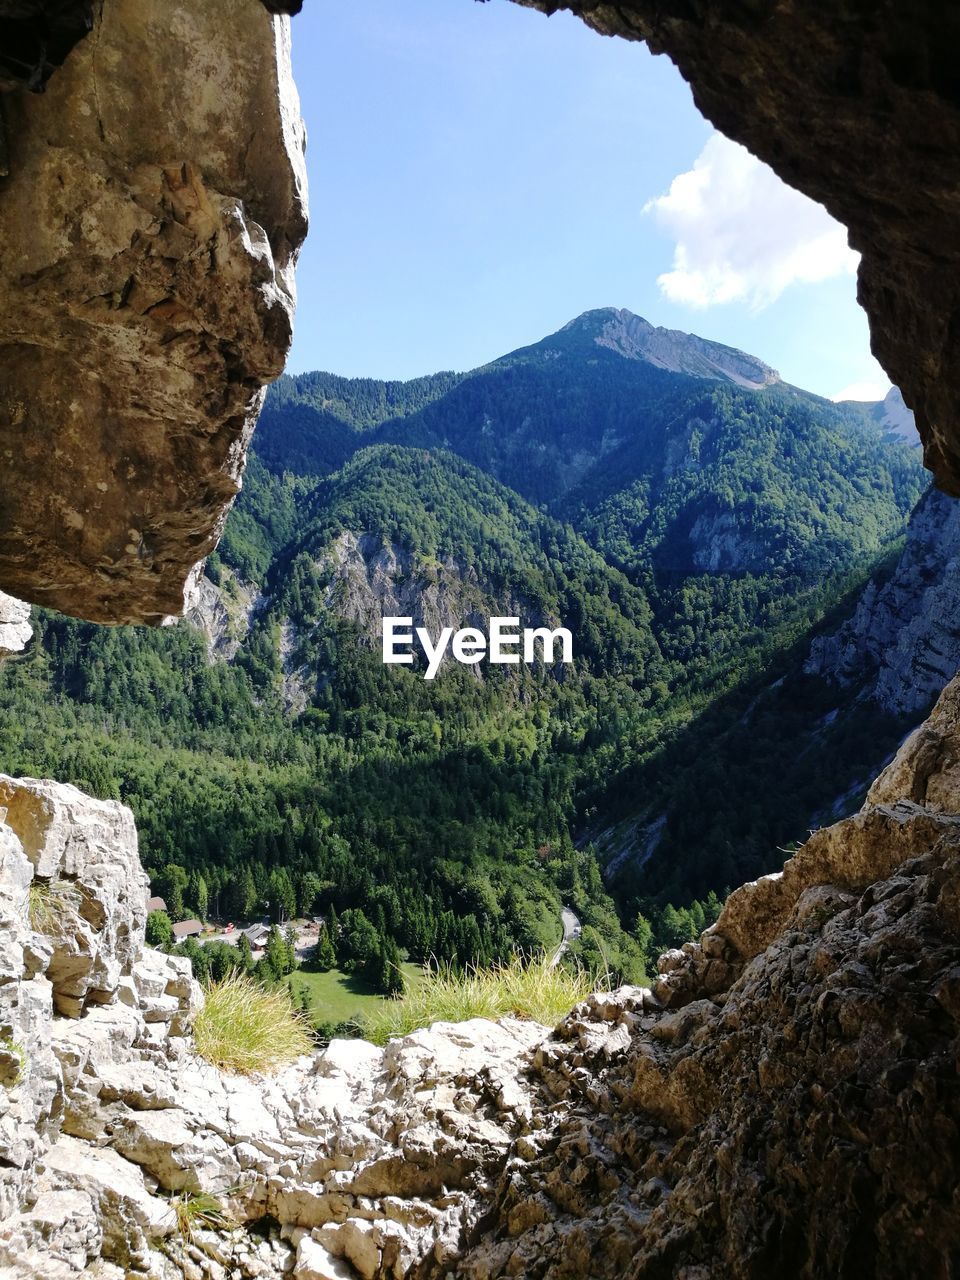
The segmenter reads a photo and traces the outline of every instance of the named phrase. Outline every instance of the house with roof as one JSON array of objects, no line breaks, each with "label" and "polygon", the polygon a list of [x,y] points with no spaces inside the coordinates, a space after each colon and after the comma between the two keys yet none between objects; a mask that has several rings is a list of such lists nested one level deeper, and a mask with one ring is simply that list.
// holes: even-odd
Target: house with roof
[{"label": "house with roof", "polygon": [[159,896],[147,896],[146,909],[148,914],[157,911],[167,911],[167,905],[164,899]]},{"label": "house with roof", "polygon": [[270,927],[261,923],[259,923],[242,930],[243,934],[247,937],[253,950],[259,950],[265,947],[270,934]]},{"label": "house with roof", "polygon": [[199,936],[202,932],[204,927],[201,921],[197,919],[190,919],[173,924],[173,932],[174,938],[178,941],[183,941],[185,938]]}]

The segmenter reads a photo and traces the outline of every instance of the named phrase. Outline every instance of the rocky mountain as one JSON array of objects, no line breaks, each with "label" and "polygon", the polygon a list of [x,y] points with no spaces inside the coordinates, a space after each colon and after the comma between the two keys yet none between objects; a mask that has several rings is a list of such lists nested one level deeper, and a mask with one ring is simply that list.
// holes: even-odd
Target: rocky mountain
[{"label": "rocky mountain", "polygon": [[[418,1276],[752,1280],[761,1277],[899,1280],[951,1274],[957,1254],[958,884],[957,691],[954,686],[879,781],[862,813],[813,837],[782,870],[734,892],[714,930],[663,957],[655,986],[591,999],[542,1040],[534,1027],[443,1028],[383,1051],[329,1049],[268,1082],[222,1078],[197,1059],[188,1032],[197,1004],[183,965],[143,951],[141,890],[129,812],[53,784],[5,782],[0,848],[0,1112],[3,1267],[17,1279],[143,1274],[163,1280]],[[0,0],[5,96],[13,80],[42,85],[75,38],[81,41],[44,96],[4,101],[2,139],[5,320],[15,351],[2,394],[13,439],[3,562],[27,598],[57,602],[85,616],[162,617],[215,528],[242,456],[251,406],[286,342],[284,289],[303,227],[302,208],[283,216],[295,146],[276,169],[297,119],[285,73],[286,32],[253,3],[197,4],[173,21],[159,3]],[[960,122],[949,51],[957,45],[955,8],[930,2],[885,9],[800,6],[680,6],[564,0],[600,31],[647,41],[676,60],[710,117],[849,226],[876,350],[916,407],[928,458],[942,484],[957,489],[956,178]],[[26,763],[44,758],[44,716],[57,709],[57,771],[97,774],[97,789],[117,786],[118,730],[142,734],[121,783],[157,800],[183,847],[214,811],[234,821],[253,810],[281,848],[300,810],[257,786],[279,761],[302,768],[306,747],[277,735],[230,792],[229,751],[253,742],[230,698],[243,686],[235,663],[206,664],[205,643],[182,628],[156,642],[125,633],[109,641],[38,617],[40,643],[3,676],[4,749]],[[178,1225],[215,1196],[242,1225]],[[183,736],[166,756],[148,734],[159,722]],[[224,772],[197,804],[198,778],[214,761]],[[43,241],[57,252],[25,269],[20,255]],[[211,128],[209,79],[230,106]],[[728,782],[724,776],[696,802],[710,815]],[[507,784],[524,752],[523,735],[512,738]],[[277,324],[263,347],[265,309]],[[458,801],[468,776],[448,780]],[[115,686],[132,694],[126,718]]]},{"label": "rocky mountain", "polygon": [[654,367],[699,378],[724,381],[755,390],[780,382],[779,374],[760,360],[743,352],[689,333],[657,327],[627,310],[609,307],[586,312],[568,323],[556,333],[529,347],[520,349],[504,359],[529,358],[557,359],[575,353],[583,357],[596,357],[596,347],[607,349],[626,359],[643,362]]},{"label": "rocky mountain", "polygon": [[326,584],[321,610],[359,623],[371,641],[379,645],[381,617],[392,610],[415,617],[418,625],[468,625],[468,618],[482,624],[491,616],[519,613],[532,625],[581,618],[580,667],[599,676],[630,667],[654,680],[659,659],[647,597],[584,540],[520,499],[516,494],[453,455],[377,445],[356,455],[346,467],[321,481],[312,494],[312,510],[274,579],[275,608],[293,611],[298,624],[306,620],[284,593],[289,572],[302,556],[311,556]]},{"label": "rocky mountain", "polygon": [[[590,999],[548,1036],[531,1027],[440,1028],[382,1051],[329,1048],[268,1081],[224,1078],[198,1059],[188,1031],[198,1003],[184,965],[143,949],[143,880],[129,811],[56,784],[4,780],[0,854],[0,1265],[17,1280],[144,1275],[164,1280],[418,1276],[752,1280],[760,1277],[901,1280],[951,1274],[957,1254],[958,858],[958,690],[954,685],[871,791],[863,812],[813,836],[781,871],[733,892],[715,928],[663,956],[654,986]],[[285,29],[253,2],[177,9],[154,2],[2,0],[2,232],[9,375],[0,391],[11,439],[2,585],[89,617],[163,617],[216,529],[240,462],[260,384],[276,369],[289,331],[289,276],[303,228]],[[949,51],[957,46],[956,9],[930,1],[897,8],[809,6],[685,6],[564,0],[600,31],[647,41],[676,60],[710,118],[841,219],[862,256],[859,284],[877,352],[916,407],[928,459],[943,486],[958,489],[956,200],[960,123]],[[295,841],[317,783],[305,739],[286,738],[266,696],[247,720],[236,713],[246,687],[237,663],[208,664],[204,640],[181,627],[160,637],[101,632],[38,616],[39,643],[2,670],[3,748],[26,769],[44,763],[154,804],[179,850],[204,839],[224,859],[259,836],[235,827],[251,813],[279,852]],[[532,757],[527,736],[486,738],[431,799],[463,804],[477,760],[502,748],[501,792]],[[377,726],[337,707],[354,754],[338,762],[337,786],[364,766],[358,747]],[[17,80],[41,86],[75,38],[81,41],[42,97],[6,94]],[[726,770],[695,801],[711,817],[730,786]],[[279,779],[280,765],[306,777],[294,804]],[[331,869],[346,881],[359,859],[349,847]],[[226,107],[212,122],[210,84]],[[296,855],[333,859],[328,844]],[[752,801],[770,785],[754,771]],[[590,738],[574,720],[574,748]]]},{"label": "rocky mountain", "polygon": [[[778,846],[803,835],[812,817],[879,760],[863,757],[862,740],[886,755],[903,734],[898,722],[866,725],[835,706],[829,765],[799,780],[769,722],[745,747],[736,736],[749,699],[789,668],[792,648],[867,577],[898,535],[921,484],[918,456],[865,414],[783,385],[761,361],[688,335],[663,332],[622,311],[589,312],[552,336],[464,376],[445,374],[401,384],[303,374],[273,391],[242,491],[183,626],[157,636],[84,627],[47,614],[25,663],[0,678],[0,761],[10,772],[61,776],[133,807],[156,890],[176,902],[176,913],[248,916],[264,884],[272,911],[358,910],[376,934],[420,961],[433,954],[465,964],[551,944],[565,895],[585,923],[575,951],[637,979],[648,962],[635,927],[639,911],[654,920],[654,938],[672,938],[657,922],[670,904],[686,909],[779,862]],[[493,669],[443,661],[437,681],[422,680],[425,664],[385,669],[379,658],[383,615],[409,616],[432,631],[508,616],[572,630],[575,662]],[[654,824],[663,837],[642,861],[616,840],[623,875],[603,886],[587,834],[621,819],[636,832]],[[738,780],[717,799],[705,830],[692,830],[711,766]]]},{"label": "rocky mountain", "polygon": [[[886,466],[894,458],[893,437],[859,406],[833,404],[782,383],[775,371],[754,357],[694,335],[658,328],[628,311],[606,308],[585,313],[541,341],[507,354],[465,375],[441,374],[400,384],[314,373],[282,379],[269,394],[258,432],[257,453],[273,473],[323,474],[343,464],[357,449],[377,443],[450,450],[538,504],[547,504],[554,514],[570,515],[576,503],[593,507],[634,483],[660,484],[677,471],[698,467],[698,446],[711,424],[758,420],[778,434],[833,432],[838,440],[881,451]],[[844,473],[857,455],[853,451],[838,472]]]},{"label": "rocky mountain", "polygon": [[913,413],[906,405],[899,388],[892,387],[882,402],[874,406],[871,416],[883,428],[900,437],[908,443],[919,446],[920,441]]},{"label": "rocky mountain", "polygon": [[[725,875],[730,883],[763,870],[762,848],[787,845],[795,833],[838,819],[864,797],[870,780],[960,667],[957,585],[960,526],[956,502],[930,488],[911,516],[903,546],[859,589],[853,590],[826,621],[731,703],[724,716],[711,715],[658,764],[629,773],[615,788],[619,798],[601,822],[588,827],[612,878],[646,893],[679,877],[681,865],[712,864],[706,883]],[[777,778],[777,811],[769,812],[757,801],[755,783],[768,776]],[[694,798],[713,788],[715,799],[708,821],[698,819]],[[699,738],[711,742],[711,759],[696,759],[695,746]],[[653,805],[632,803],[633,794],[657,796]],[[699,851],[693,860],[683,852],[693,847]]]},{"label": "rocky mountain", "polygon": [[852,616],[837,632],[815,639],[803,670],[825,678],[845,689],[853,688],[896,715],[923,714],[960,665],[960,513],[955,502],[935,489],[929,489],[910,519],[904,550],[892,573],[869,582]]}]

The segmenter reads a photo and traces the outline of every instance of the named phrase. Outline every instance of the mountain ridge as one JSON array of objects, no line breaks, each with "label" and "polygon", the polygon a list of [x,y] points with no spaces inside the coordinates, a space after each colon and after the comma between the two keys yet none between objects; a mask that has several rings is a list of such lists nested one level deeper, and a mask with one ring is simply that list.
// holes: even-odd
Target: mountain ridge
[{"label": "mountain ridge", "polygon": [[587,342],[630,360],[642,361],[667,371],[705,379],[713,378],[756,390],[782,381],[779,374],[763,361],[741,350],[691,333],[655,326],[644,318],[624,308],[602,307],[582,313],[568,322],[552,335],[500,358],[506,360],[537,351],[565,350],[569,343]]}]

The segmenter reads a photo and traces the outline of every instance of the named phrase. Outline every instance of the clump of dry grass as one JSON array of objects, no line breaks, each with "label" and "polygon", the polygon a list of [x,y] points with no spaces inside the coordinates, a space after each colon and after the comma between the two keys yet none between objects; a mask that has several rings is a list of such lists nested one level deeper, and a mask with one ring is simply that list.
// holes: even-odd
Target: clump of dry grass
[{"label": "clump of dry grass", "polygon": [[80,915],[81,901],[80,893],[76,886],[68,882],[34,879],[29,887],[28,910],[31,929],[46,936],[59,937],[74,927]]},{"label": "clump of dry grass", "polygon": [[312,1050],[314,1044],[307,1021],[293,1006],[287,988],[265,990],[247,975],[235,974],[207,988],[204,1007],[197,1016],[193,1027],[197,1053],[219,1069],[239,1074],[273,1071]]},{"label": "clump of dry grass", "polygon": [[229,1231],[236,1225],[224,1208],[216,1198],[205,1192],[186,1192],[180,1193],[171,1199],[171,1205],[176,1215],[178,1232],[183,1239],[189,1242],[194,1242],[196,1230],[206,1230],[220,1232]]},{"label": "clump of dry grass", "polygon": [[584,969],[553,965],[549,956],[542,954],[529,959],[516,955],[507,963],[487,969],[470,968],[464,972],[456,972],[448,967],[427,968],[418,983],[365,1017],[361,1025],[364,1037],[378,1044],[440,1021],[460,1022],[479,1017],[493,1020],[510,1015],[535,1021],[550,1027],[556,1026],[581,1000],[604,984]]}]

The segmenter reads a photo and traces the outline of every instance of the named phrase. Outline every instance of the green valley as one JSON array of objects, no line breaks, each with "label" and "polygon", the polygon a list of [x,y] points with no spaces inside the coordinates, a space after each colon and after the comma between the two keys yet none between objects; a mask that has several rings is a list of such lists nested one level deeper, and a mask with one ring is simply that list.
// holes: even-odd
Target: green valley
[{"label": "green valley", "polygon": [[[143,859],[173,918],[325,917],[338,968],[364,982],[391,964],[437,961],[462,967],[556,946],[561,907],[571,905],[584,925],[573,958],[637,981],[658,945],[682,940],[711,918],[726,887],[777,865],[782,847],[893,746],[904,726],[796,674],[813,634],[851,610],[860,586],[889,560],[925,484],[917,450],[885,431],[864,407],[834,405],[784,384],[760,361],[698,338],[657,330],[625,312],[590,312],[551,337],[466,375],[440,374],[400,385],[319,373],[282,378],[269,394],[242,491],[188,621],[166,629],[106,629],[35,610],[36,639],[23,658],[0,669],[0,767],[13,774],[52,774],[132,805],[139,824]],[[437,680],[380,662],[379,625],[384,615],[406,615],[427,626],[473,626],[496,614],[570,628],[576,640],[574,665],[476,669],[445,660]]]}]

